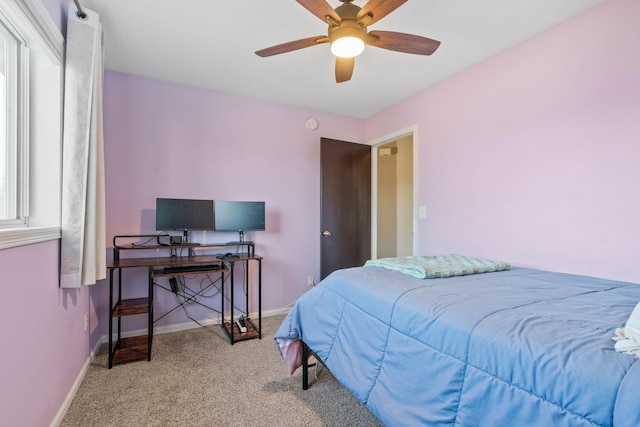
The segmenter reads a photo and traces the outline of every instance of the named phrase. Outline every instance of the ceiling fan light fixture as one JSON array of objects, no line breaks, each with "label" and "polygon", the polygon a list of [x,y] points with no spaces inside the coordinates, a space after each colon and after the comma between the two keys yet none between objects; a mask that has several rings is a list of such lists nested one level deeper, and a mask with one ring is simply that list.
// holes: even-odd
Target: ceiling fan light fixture
[{"label": "ceiling fan light fixture", "polygon": [[343,58],[351,58],[357,56],[363,52],[364,48],[364,43],[361,39],[354,37],[342,37],[331,44],[331,50],[334,55]]},{"label": "ceiling fan light fixture", "polygon": [[332,30],[329,35],[331,46],[331,51],[335,56],[343,58],[352,58],[359,55],[364,51],[365,43],[364,41],[365,33],[361,27],[356,24],[355,26],[344,26],[344,21],[342,27]]}]

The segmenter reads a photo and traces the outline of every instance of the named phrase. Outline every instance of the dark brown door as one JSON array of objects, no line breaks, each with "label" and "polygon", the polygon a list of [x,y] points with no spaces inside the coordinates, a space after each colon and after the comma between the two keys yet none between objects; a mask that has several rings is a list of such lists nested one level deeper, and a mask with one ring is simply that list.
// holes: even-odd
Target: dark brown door
[{"label": "dark brown door", "polygon": [[371,146],[322,138],[321,145],[321,278],[324,278],[333,271],[338,269],[362,265],[371,257]]}]

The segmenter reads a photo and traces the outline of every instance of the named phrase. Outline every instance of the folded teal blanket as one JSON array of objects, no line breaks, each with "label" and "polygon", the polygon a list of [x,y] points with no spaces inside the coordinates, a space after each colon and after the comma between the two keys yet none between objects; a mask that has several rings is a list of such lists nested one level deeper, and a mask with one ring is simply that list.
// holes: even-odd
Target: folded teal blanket
[{"label": "folded teal blanket", "polygon": [[392,258],[385,258],[366,261],[365,266],[379,267],[399,272],[421,279],[425,279],[444,278],[458,276],[507,270],[511,268],[510,264],[498,261],[486,260],[454,254],[445,254],[447,255],[425,256],[412,256]]}]

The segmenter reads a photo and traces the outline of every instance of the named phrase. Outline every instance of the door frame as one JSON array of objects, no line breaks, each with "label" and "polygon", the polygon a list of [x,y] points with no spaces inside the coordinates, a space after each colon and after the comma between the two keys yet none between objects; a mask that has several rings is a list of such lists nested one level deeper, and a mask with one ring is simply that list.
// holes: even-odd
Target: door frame
[{"label": "door frame", "polygon": [[381,146],[412,134],[413,143],[412,145],[413,153],[413,178],[413,205],[412,209],[413,215],[413,230],[412,241],[413,255],[417,255],[417,240],[416,238],[418,226],[418,205],[417,196],[418,182],[417,178],[418,172],[417,158],[418,136],[417,125],[415,124],[374,139],[366,143],[372,147],[371,186],[371,249],[371,255],[372,259],[377,259],[377,200],[378,196],[377,191],[377,183],[378,151]]}]

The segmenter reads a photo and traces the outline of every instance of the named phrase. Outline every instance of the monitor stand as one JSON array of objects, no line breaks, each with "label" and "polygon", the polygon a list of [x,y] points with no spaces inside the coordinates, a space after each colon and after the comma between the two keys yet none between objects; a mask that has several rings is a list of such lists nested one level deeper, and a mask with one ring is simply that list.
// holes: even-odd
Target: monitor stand
[{"label": "monitor stand", "polygon": [[246,232],[242,230],[238,230],[239,236],[239,240],[237,241],[230,241],[226,243],[229,245],[248,245],[250,246],[254,244],[254,241],[251,241],[245,240]]},{"label": "monitor stand", "polygon": [[[182,244],[185,245],[201,245],[198,243],[192,243],[190,244],[188,240],[189,231],[185,229],[184,231],[183,229],[183,240]],[[188,256],[191,257],[195,256],[195,251],[190,246],[188,249]]]}]

